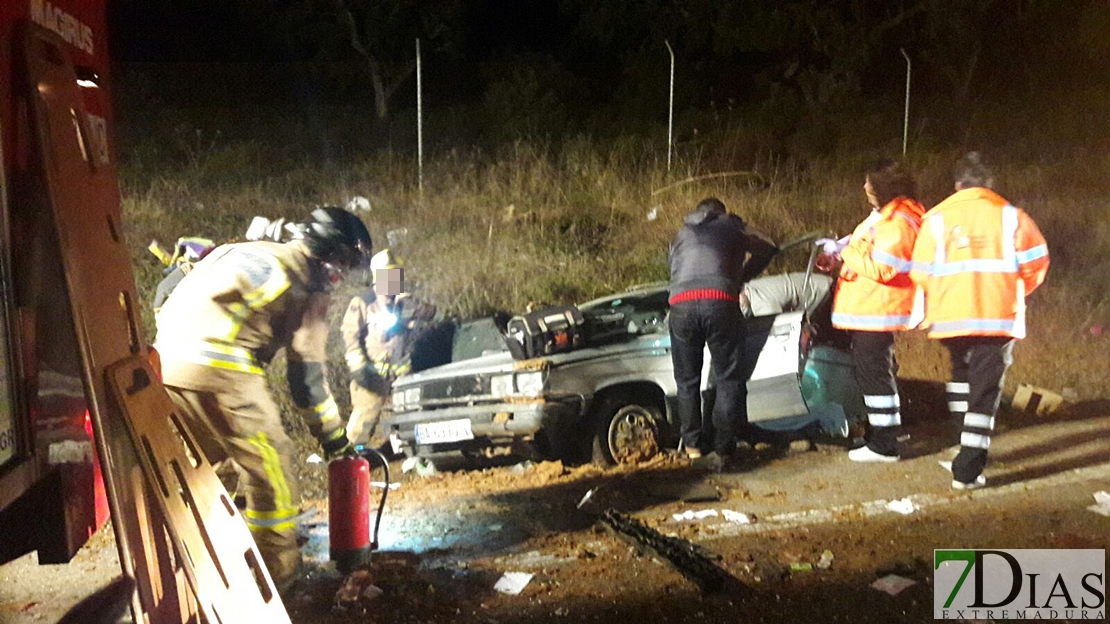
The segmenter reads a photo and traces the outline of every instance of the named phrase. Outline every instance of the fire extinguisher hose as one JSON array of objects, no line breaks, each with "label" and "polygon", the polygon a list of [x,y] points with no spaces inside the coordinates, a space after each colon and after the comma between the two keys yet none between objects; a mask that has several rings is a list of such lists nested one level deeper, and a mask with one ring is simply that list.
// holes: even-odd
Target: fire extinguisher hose
[{"label": "fire extinguisher hose", "polygon": [[384,470],[384,484],[377,512],[373,530],[373,536],[371,546],[371,551],[376,551],[379,545],[379,541],[378,537],[380,524],[391,482],[390,477],[390,473],[389,462],[381,452],[376,449],[369,447],[361,447],[361,452],[368,462],[372,462],[369,455],[373,455],[379,460]]}]

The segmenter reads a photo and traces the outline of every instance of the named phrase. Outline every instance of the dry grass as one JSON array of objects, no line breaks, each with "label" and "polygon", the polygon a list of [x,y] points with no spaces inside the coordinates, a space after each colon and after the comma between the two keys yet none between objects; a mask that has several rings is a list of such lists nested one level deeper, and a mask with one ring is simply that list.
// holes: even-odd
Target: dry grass
[{"label": "dry grass", "polygon": [[[153,149],[124,167],[123,209],[141,293],[149,297],[159,277],[155,259],[144,250],[151,237],[170,243],[178,236],[197,234],[225,240],[241,234],[253,215],[299,217],[311,203],[342,203],[357,194],[369,198],[373,208],[366,216],[378,248],[386,245],[386,231],[407,231],[398,249],[407,262],[410,286],[451,314],[466,317],[497,309],[518,310],[533,301],[579,301],[637,283],[667,278],[666,247],[685,214],[701,197],[717,195],[732,209],[780,241],[820,228],[846,233],[866,214],[857,155],[794,159],[750,158],[730,162],[735,152],[725,141],[687,152],[670,173],[657,147],[633,139],[603,144],[585,137],[558,144],[515,142],[493,152],[455,150],[437,155],[426,164],[424,193],[416,190],[414,157],[389,150],[324,165],[293,157],[271,158],[261,142],[198,142],[186,150],[187,157],[160,164]],[[1027,382],[1052,388],[1073,388],[1084,398],[1106,397],[1110,326],[1110,226],[1103,219],[1110,159],[1065,151],[1048,163],[1007,165],[1003,153],[996,186],[1011,201],[1026,208],[1043,229],[1054,258],[1047,285],[1030,298],[1029,339],[1019,346],[1009,383]],[[901,340],[904,376],[943,379],[947,367],[939,347],[916,335]],[[957,151],[938,150],[911,155],[928,206],[948,193],[947,171]],[[759,175],[723,177],[687,183],[654,195],[652,191],[689,177],[728,170],[752,170]],[[344,301],[357,285],[346,285],[337,300]]]}]

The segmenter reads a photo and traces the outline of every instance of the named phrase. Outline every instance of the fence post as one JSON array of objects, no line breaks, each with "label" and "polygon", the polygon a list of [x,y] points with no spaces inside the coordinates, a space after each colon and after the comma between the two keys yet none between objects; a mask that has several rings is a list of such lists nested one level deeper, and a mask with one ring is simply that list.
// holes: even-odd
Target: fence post
[{"label": "fence post", "polygon": [[907,66],[906,71],[906,90],[904,116],[903,141],[903,157],[905,157],[907,151],[908,137],[908,129],[911,79],[911,59],[903,48],[899,48],[906,61]]},{"label": "fence post", "polygon": [[667,170],[670,171],[672,166],[673,136],[673,115],[674,93],[675,58],[673,50],[668,40],[664,41],[670,55],[670,68],[669,97],[667,157]]},{"label": "fence post", "polygon": [[422,64],[420,43],[420,39],[416,38],[416,67],[417,99],[417,130],[418,152],[418,188],[421,196],[423,192],[423,147],[422,124]]}]

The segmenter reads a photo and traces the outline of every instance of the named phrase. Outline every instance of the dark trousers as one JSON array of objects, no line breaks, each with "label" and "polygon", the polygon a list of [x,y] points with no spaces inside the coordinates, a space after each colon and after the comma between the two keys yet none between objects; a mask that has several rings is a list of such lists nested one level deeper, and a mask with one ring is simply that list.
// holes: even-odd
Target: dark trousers
[{"label": "dark trousers", "polygon": [[952,368],[951,380],[946,387],[949,410],[956,417],[962,416],[961,450],[952,464],[953,477],[957,480],[969,483],[975,480],[984,469],[994,427],[994,421],[999,406],[1005,373],[1012,363],[1013,338],[1008,337],[986,336],[969,336],[945,339],[940,342],[949,350]]},{"label": "dark trousers", "polygon": [[897,364],[894,354],[894,336],[893,332],[851,331],[851,351],[854,377],[863,397],[867,411],[869,427],[867,435],[867,444],[871,450],[884,455],[895,456],[899,454],[898,439],[902,432],[899,395],[896,382]]},{"label": "dark trousers", "polygon": [[[686,448],[706,451],[711,444],[715,452],[728,455],[736,452],[737,430],[747,426],[745,366],[741,363],[744,340],[744,320],[737,302],[720,300],[696,300],[677,303],[671,306],[669,322],[674,373],[677,387],[677,406],[683,442]],[[700,389],[703,366],[704,347],[709,346],[716,387],[711,423],[705,422],[702,410]]]}]

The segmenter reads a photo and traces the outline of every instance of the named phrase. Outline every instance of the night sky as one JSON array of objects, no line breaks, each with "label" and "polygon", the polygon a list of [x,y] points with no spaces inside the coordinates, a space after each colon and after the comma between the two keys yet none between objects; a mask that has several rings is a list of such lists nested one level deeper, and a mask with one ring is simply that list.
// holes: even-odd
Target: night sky
[{"label": "night sky", "polygon": [[[109,3],[109,21],[115,60],[127,62],[295,61],[304,59],[290,53],[290,48],[258,25],[250,23],[233,2],[214,0],[169,1],[163,0],[118,0]],[[469,0],[464,3],[459,27],[465,30],[465,58],[480,62],[508,52],[543,54],[556,53],[563,49],[574,22],[573,16],[561,11],[557,0]]]},{"label": "night sky", "polygon": [[[953,102],[958,109],[976,101],[1039,102],[1107,84],[1106,59],[1110,57],[1110,15],[1104,0],[1041,1],[1033,0],[726,0],[396,0],[372,2],[363,0],[117,0],[108,4],[114,62],[125,65],[253,63],[271,67],[259,101],[283,101],[289,93],[315,103],[374,99],[367,62],[353,48],[335,7],[351,7],[381,65],[405,76],[404,92],[411,92],[412,74],[397,71],[412,64],[414,39],[419,35],[424,45],[425,108],[499,103],[501,112],[534,110],[537,117],[553,120],[541,133],[641,130],[659,122],[657,96],[666,92],[668,57],[664,40],[671,41],[677,54],[676,111],[719,111],[723,106],[773,107],[788,126],[881,98],[889,109],[897,106],[904,88],[903,48],[914,58],[914,101]],[[163,99],[197,104],[210,95],[233,103],[251,95],[250,87],[228,81],[199,88],[163,83],[150,89],[178,94]],[[373,12],[398,6],[408,10],[408,21],[377,28],[365,25],[382,23]],[[412,108],[412,97],[390,102],[391,113]],[[307,63],[318,69],[272,70],[282,63]],[[524,119],[525,131],[536,124]]]}]

